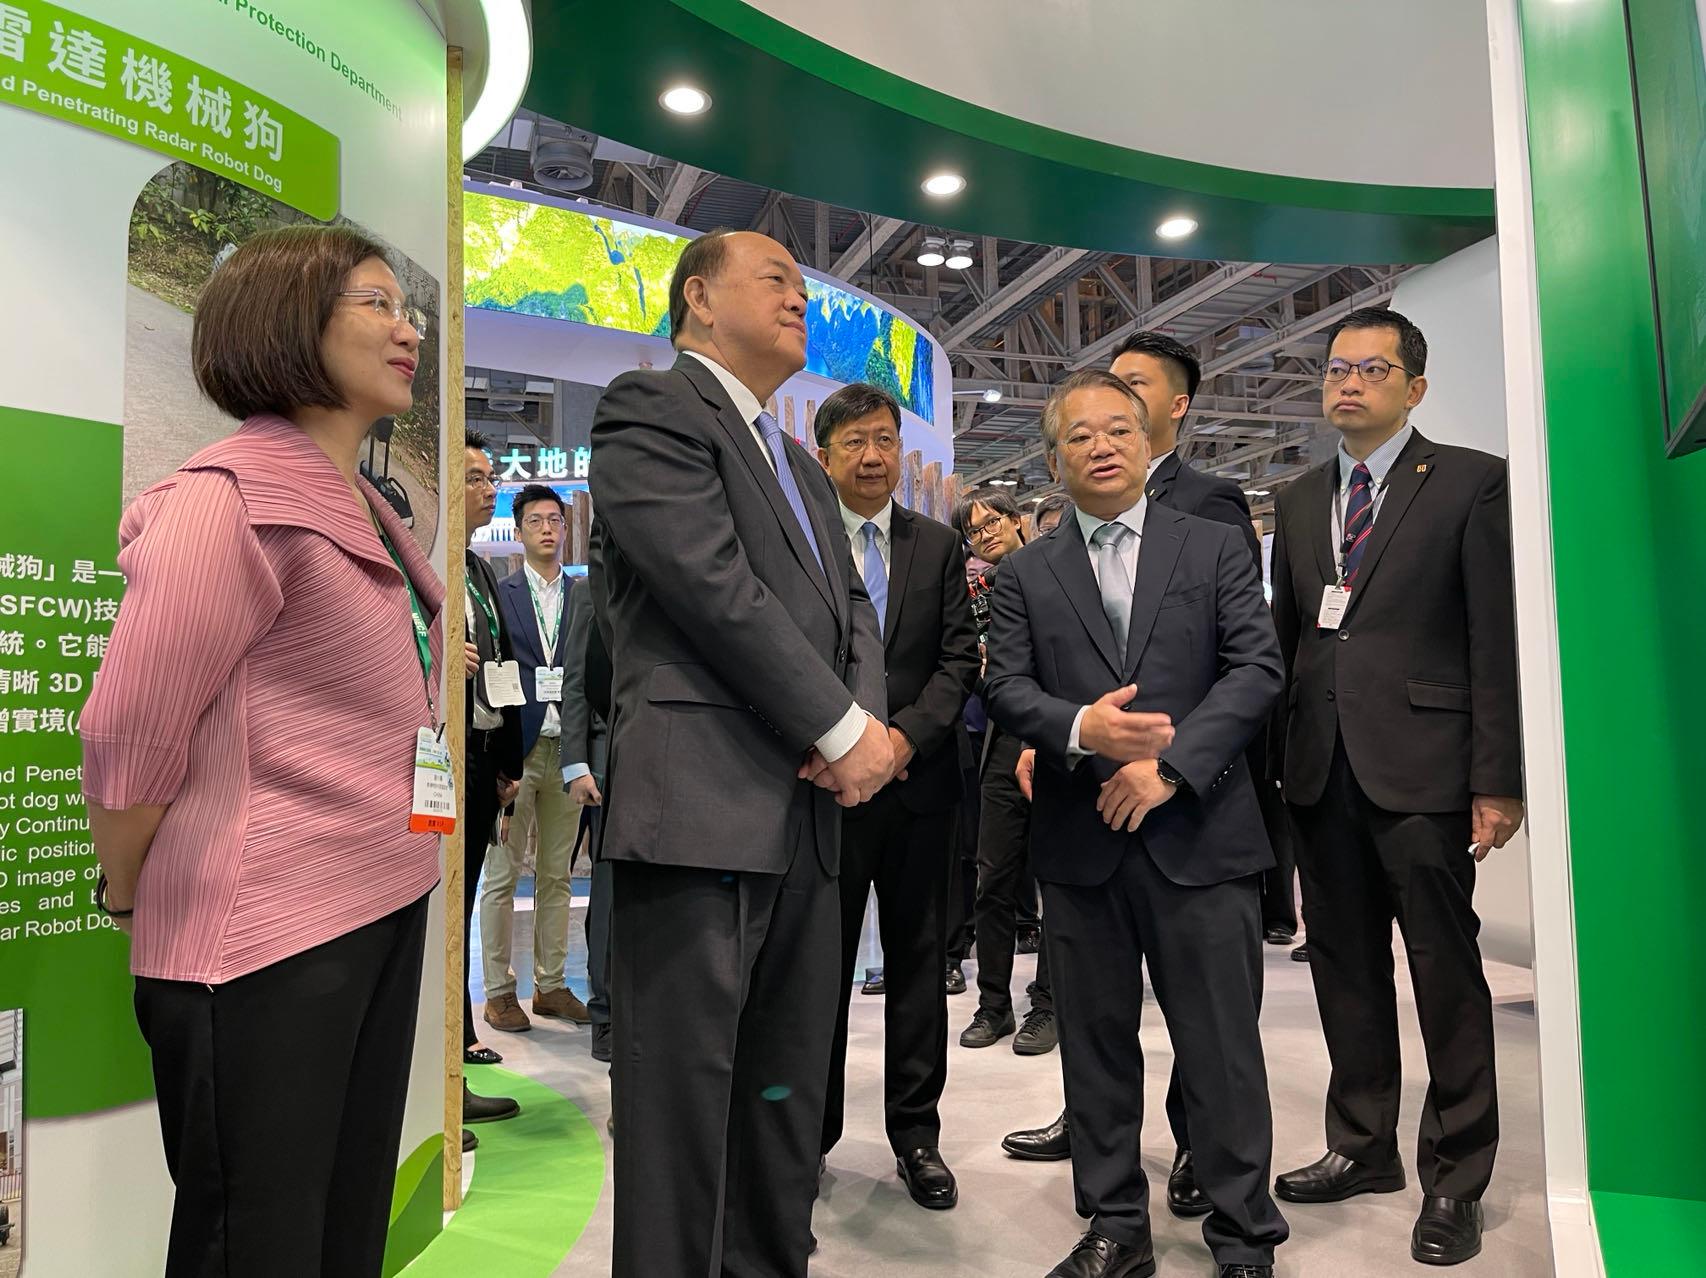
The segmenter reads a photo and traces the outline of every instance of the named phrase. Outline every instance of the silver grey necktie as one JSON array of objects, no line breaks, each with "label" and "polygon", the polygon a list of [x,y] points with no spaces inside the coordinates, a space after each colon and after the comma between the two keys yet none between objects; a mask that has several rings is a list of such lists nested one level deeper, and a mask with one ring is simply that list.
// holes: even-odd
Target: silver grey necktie
[{"label": "silver grey necktie", "polygon": [[1123,546],[1133,533],[1129,527],[1117,521],[1111,521],[1103,524],[1094,531],[1091,540],[1096,552],[1096,572],[1103,609],[1113,630],[1115,640],[1114,649],[1123,662],[1129,631],[1133,589],[1127,580],[1121,554]]}]

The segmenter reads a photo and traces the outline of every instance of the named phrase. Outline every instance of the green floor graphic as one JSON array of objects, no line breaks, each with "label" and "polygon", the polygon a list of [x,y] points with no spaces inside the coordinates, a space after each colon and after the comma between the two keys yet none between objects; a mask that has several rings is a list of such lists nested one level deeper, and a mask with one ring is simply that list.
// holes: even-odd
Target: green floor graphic
[{"label": "green floor graphic", "polygon": [[569,1098],[517,1074],[494,1067],[469,1067],[469,1084],[478,1094],[513,1097],[523,1108],[518,1119],[475,1126],[480,1143],[468,1196],[443,1231],[402,1273],[403,1278],[462,1278],[477,1273],[483,1278],[546,1278],[558,1268],[581,1235],[602,1191],[605,1177],[605,1146],[594,1126]]}]

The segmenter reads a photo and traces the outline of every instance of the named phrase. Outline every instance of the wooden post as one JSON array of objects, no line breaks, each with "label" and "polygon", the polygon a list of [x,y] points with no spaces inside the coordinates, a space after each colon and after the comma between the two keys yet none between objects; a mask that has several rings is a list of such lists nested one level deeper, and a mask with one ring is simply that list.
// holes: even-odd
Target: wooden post
[{"label": "wooden post", "polygon": [[[461,658],[465,642],[463,547],[467,538],[463,496],[465,460],[457,444],[465,434],[462,157],[463,85],[463,49],[454,45],[447,49],[446,188],[447,237],[443,311],[444,436],[442,490],[445,495],[446,595],[443,622],[445,740],[449,749],[457,796],[463,795],[466,782],[465,691]],[[443,1206],[447,1212],[461,1205],[462,1065],[462,989],[467,977],[462,964],[465,831],[460,820],[454,833],[444,838],[444,1111]]]}]

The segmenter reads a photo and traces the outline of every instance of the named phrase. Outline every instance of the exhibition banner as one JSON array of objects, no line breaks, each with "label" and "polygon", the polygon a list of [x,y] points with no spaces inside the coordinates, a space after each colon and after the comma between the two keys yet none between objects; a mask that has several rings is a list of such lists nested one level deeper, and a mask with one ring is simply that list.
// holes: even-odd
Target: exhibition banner
[{"label": "exhibition banner", "polygon": [[[351,222],[383,242],[409,302],[429,315],[412,412],[378,423],[362,468],[437,563],[444,563],[440,333],[445,255],[445,40],[414,0],[295,0],[272,11],[241,0],[0,0],[0,279],[0,432],[18,463],[0,514],[0,1025],[11,1026],[11,1059],[0,1058],[0,1200],[12,1230],[0,1243],[0,1275],[135,1278],[162,1272],[171,1202],[146,1048],[135,1025],[127,939],[93,904],[97,868],[83,797],[78,722],[123,598],[116,534],[124,507],[196,453],[237,427],[197,391],[188,357],[198,298],[204,281],[251,235],[298,223]],[[386,1273],[398,1272],[440,1230],[443,1129],[443,893],[433,900]]]}]

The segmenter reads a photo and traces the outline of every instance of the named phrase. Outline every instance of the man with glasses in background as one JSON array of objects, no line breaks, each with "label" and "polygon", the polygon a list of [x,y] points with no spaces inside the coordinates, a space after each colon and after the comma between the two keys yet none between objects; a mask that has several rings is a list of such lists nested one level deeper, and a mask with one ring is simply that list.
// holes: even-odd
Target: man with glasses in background
[{"label": "man with glasses in background", "polygon": [[1427,341],[1413,323],[1393,310],[1354,311],[1330,331],[1323,389],[1324,415],[1341,436],[1337,455],[1287,488],[1278,500],[1272,578],[1274,616],[1288,672],[1283,740],[1283,794],[1295,817],[1311,969],[1332,1069],[1327,1092],[1325,1157],[1277,1178],[1276,1194],[1297,1203],[1324,1203],[1404,1189],[1406,1179],[1396,1137],[1402,1085],[1391,926],[1395,918],[1403,935],[1430,1077],[1420,1125],[1418,1169],[1425,1198],[1410,1241],[1414,1260],[1443,1266],[1467,1260],[1481,1250],[1482,1196],[1491,1178],[1498,1133],[1492,1002],[1476,939],[1479,925],[1472,901],[1477,862],[1508,841],[1524,819],[1506,466],[1497,456],[1427,441],[1408,420],[1426,392]]},{"label": "man with glasses in background", "polygon": [[513,501],[514,523],[526,556],[521,569],[499,583],[498,599],[519,666],[524,703],[519,709],[525,762],[514,812],[503,837],[488,853],[480,913],[487,1024],[506,1032],[524,1032],[533,1028],[517,997],[517,977],[511,966],[515,896],[531,836],[536,838],[532,951],[535,1014],[583,1024],[589,1022],[588,1008],[564,985],[571,903],[570,869],[581,809],[562,784],[560,763],[564,686],[568,587],[560,559],[566,528],[563,498],[547,485],[530,484]]},{"label": "man with glasses in background", "polygon": [[[974,914],[979,1006],[959,1039],[961,1047],[986,1049],[1017,1030],[1013,1050],[1018,1055],[1043,1055],[1055,1049],[1057,1039],[1046,947],[1039,950],[1036,979],[1030,988],[1031,1005],[1022,1029],[1016,1024],[1011,993],[1018,891],[1028,856],[1031,805],[1020,789],[1015,772],[1024,742],[990,722],[983,752],[978,847],[978,879]],[[993,565],[982,577],[986,594],[992,589],[1003,559],[1023,546],[1020,510],[1009,493],[994,487],[975,490],[963,498],[954,520],[974,552]]]},{"label": "man with glasses in background", "polygon": [[836,1035],[833,1041],[821,1149],[825,1158],[843,1136],[849,995],[868,897],[875,888],[885,976],[885,1130],[912,1200],[926,1209],[950,1209],[958,1203],[957,1184],[939,1149],[941,1096],[947,1080],[946,905],[955,816],[962,794],[962,712],[978,672],[977,640],[965,583],[965,555],[955,530],[896,504],[892,495],[901,477],[900,407],[891,395],[876,386],[854,382],[826,398],[813,421],[819,458],[837,489],[841,516],[878,621],[887,678],[889,732],[897,780],[844,816],[839,883],[842,927],[841,978],[835,990]]}]

